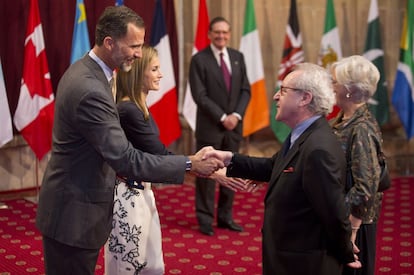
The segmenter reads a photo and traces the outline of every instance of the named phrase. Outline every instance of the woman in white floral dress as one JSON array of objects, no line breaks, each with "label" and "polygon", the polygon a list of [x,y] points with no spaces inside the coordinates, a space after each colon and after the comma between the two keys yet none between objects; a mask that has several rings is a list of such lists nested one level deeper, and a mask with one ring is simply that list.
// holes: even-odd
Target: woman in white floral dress
[{"label": "woman in white floral dress", "polygon": [[[164,273],[164,264],[162,250],[162,241],[160,223],[154,195],[151,189],[151,183],[145,182],[138,183],[119,176],[115,191],[113,217],[113,227],[108,241],[105,247],[105,275],[125,274],[156,275]],[[134,147],[148,153],[159,155],[171,154],[160,140],[158,127],[147,107],[146,100],[149,91],[158,91],[161,78],[160,64],[156,48],[144,46],[142,52],[142,57],[134,62],[131,71],[127,72],[118,71],[116,78],[117,103],[121,125],[128,139]],[[225,172],[221,171],[209,177],[218,183],[235,191],[246,188],[246,182],[241,179],[225,177]]]},{"label": "woman in white floral dress", "polygon": [[[151,188],[151,183],[145,182],[138,183],[119,177],[115,192],[113,218],[113,228],[105,249],[105,268],[106,274],[164,274],[164,264],[162,250],[162,241],[159,217],[155,202],[154,194]],[[118,71],[116,80],[118,107],[121,125],[128,139],[136,148],[149,153],[160,155],[171,154],[160,141],[158,128],[150,113],[146,104],[146,98],[150,90],[155,91],[159,90],[159,84],[162,77],[157,51],[153,47],[144,46],[142,58],[136,60],[130,72]],[[134,88],[141,87],[141,89]]]}]

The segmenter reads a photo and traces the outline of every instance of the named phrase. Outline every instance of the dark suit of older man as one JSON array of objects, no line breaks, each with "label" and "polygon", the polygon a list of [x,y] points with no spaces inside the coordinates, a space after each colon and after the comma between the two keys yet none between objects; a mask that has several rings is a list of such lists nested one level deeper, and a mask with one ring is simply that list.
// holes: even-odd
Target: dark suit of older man
[{"label": "dark suit of older man", "polygon": [[299,138],[284,157],[282,149],[271,158],[256,158],[235,154],[232,160],[233,164],[228,168],[228,175],[232,176],[248,178],[269,182],[268,190],[265,198],[265,212],[263,226],[263,274],[273,275],[310,274],[326,275],[341,274],[342,264],[353,261],[352,246],[350,239],[350,226],[344,200],[344,196],[345,158],[338,142],[324,116],[314,122]]},{"label": "dark suit of older man", "polygon": [[361,268],[361,263],[355,257],[351,240],[351,230],[348,207],[345,202],[345,182],[346,162],[342,148],[325,117],[331,110],[335,100],[330,75],[321,67],[314,64],[306,63],[298,65],[284,78],[279,90],[273,97],[278,110],[274,119],[285,122],[293,130],[284,143],[281,150],[270,158],[249,157],[227,151],[216,150],[207,153],[206,157],[218,156],[227,166],[227,176],[246,178],[269,183],[265,201],[264,219],[262,231],[263,275],[290,275],[294,274],[309,275],[340,275],[344,264],[354,268]]}]

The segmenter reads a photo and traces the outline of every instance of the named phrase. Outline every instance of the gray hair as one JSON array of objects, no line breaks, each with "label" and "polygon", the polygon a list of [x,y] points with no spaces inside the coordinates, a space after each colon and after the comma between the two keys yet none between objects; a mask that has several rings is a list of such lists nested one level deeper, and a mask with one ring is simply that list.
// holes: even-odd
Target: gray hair
[{"label": "gray hair", "polygon": [[296,65],[294,71],[301,71],[301,74],[295,79],[296,87],[310,92],[314,96],[309,106],[309,108],[314,114],[327,115],[332,111],[333,107],[336,102],[335,95],[333,90],[332,81],[330,76],[326,69],[318,65],[310,63],[301,63]]},{"label": "gray hair", "polygon": [[360,92],[363,101],[367,101],[371,97],[373,96],[377,88],[377,85],[380,78],[380,74],[377,68],[374,64],[364,57],[359,55],[354,55],[342,59],[332,64],[331,71],[335,73],[336,81],[340,84],[345,86],[347,90],[354,92]]}]

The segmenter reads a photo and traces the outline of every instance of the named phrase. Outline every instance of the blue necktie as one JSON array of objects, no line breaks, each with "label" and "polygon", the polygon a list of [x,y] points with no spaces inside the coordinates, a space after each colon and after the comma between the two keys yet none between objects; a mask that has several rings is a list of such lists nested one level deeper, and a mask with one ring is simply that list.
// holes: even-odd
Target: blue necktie
[{"label": "blue necktie", "polygon": [[289,134],[283,146],[282,153],[283,151],[283,156],[287,156],[286,155],[290,148],[291,142],[291,134]]}]

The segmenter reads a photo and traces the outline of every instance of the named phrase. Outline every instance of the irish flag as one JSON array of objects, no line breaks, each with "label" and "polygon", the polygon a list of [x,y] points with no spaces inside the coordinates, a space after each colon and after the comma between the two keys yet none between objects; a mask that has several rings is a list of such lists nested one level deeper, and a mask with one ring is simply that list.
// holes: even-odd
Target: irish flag
[{"label": "irish flag", "polygon": [[244,55],[246,63],[248,77],[251,87],[251,98],[244,117],[243,120],[243,136],[248,136],[257,131],[265,127],[269,126],[269,109],[267,97],[262,58],[259,35],[256,25],[254,6],[253,0],[247,0],[246,4],[246,8],[243,34],[240,45],[240,50]]}]

